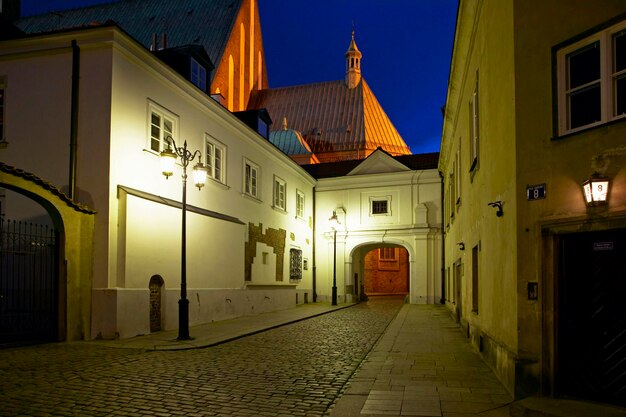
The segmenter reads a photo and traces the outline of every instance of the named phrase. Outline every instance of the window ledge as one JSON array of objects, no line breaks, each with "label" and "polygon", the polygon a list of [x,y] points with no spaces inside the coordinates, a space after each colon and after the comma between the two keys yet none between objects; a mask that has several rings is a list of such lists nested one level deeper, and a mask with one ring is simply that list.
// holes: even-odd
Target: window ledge
[{"label": "window ledge", "polygon": [[263,201],[256,197],[246,193],[242,193],[241,196],[245,198],[260,204]]},{"label": "window ledge", "polygon": [[272,204],[272,208],[273,210],[286,215],[287,213],[288,212],[284,209],[280,207],[273,205]]},{"label": "window ledge", "polygon": [[229,190],[231,187],[221,182],[210,177],[207,177],[208,180],[210,180],[210,183],[216,186],[225,190]]},{"label": "window ledge", "polygon": [[615,124],[621,123],[626,121],[626,117],[620,117],[620,118],[609,121],[602,123],[595,124],[584,128],[578,128],[577,130],[566,132],[562,134],[554,136],[549,140],[553,141],[557,141],[565,139],[594,130],[602,128],[607,128]]}]

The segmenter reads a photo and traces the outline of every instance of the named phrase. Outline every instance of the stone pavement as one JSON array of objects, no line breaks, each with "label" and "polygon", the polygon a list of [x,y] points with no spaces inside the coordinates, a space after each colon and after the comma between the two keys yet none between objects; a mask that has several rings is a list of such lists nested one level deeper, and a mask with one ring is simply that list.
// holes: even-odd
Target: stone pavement
[{"label": "stone pavement", "polygon": [[544,398],[529,398],[514,402],[511,396],[468,342],[443,305],[404,305],[350,381],[343,395],[336,401],[328,415],[332,417],[432,416],[455,417],[626,417],[626,409],[578,401]]}]

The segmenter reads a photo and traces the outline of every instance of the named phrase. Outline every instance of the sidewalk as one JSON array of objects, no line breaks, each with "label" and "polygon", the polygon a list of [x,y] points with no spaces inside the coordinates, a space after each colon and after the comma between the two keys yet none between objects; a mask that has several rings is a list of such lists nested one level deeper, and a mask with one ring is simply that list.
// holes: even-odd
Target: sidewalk
[{"label": "sidewalk", "polygon": [[330,413],[329,417],[386,416],[499,417],[626,417],[626,409],[584,402],[543,398],[529,398],[515,402],[493,373],[474,350],[444,307],[439,305],[404,305],[352,378],[344,394],[338,399]]},{"label": "sidewalk", "polygon": [[190,327],[189,334],[193,340],[177,341],[178,330],[162,331],[126,339],[106,340],[96,340],[79,343],[91,343],[114,348],[126,348],[150,350],[181,350],[202,348],[216,345],[237,339],[242,337],[328,313],[353,306],[353,303],[343,304],[336,306],[332,306],[328,303],[309,303],[288,309],[264,313]]}]

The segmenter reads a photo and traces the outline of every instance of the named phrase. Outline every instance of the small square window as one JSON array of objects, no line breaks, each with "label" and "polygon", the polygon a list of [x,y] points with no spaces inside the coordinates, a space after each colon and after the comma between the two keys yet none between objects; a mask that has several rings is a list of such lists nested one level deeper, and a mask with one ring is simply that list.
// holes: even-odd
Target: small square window
[{"label": "small square window", "polygon": [[387,197],[370,197],[370,215],[376,216],[377,215],[391,215],[390,204],[390,197],[386,196]]}]

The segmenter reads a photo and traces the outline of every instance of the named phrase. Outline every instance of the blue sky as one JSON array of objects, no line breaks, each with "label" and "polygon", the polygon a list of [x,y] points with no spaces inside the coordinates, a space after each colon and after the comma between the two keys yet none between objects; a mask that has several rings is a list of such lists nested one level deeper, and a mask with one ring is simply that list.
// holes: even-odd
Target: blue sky
[{"label": "blue sky", "polygon": [[[401,135],[414,153],[439,151],[442,122],[441,108],[445,102],[457,6],[458,0],[258,0],[270,86],[277,87],[343,79],[345,70],[344,54],[349,44],[351,32],[354,24],[356,43],[363,55],[361,66],[363,76]],[[107,2],[110,0],[22,0],[22,14],[32,14]]]}]

